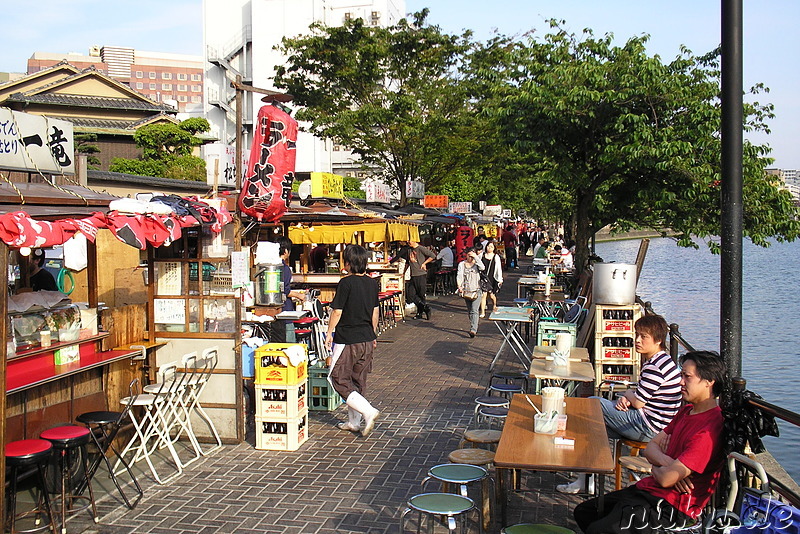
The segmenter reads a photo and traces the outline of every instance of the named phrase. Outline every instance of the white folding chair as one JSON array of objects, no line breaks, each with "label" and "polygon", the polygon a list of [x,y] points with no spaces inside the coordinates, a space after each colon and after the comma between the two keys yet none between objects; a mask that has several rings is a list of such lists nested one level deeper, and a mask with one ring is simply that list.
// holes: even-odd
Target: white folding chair
[{"label": "white folding chair", "polygon": [[204,350],[201,357],[196,360],[195,371],[188,382],[187,403],[187,412],[190,418],[192,413],[196,413],[207,425],[216,443],[216,445],[207,451],[203,451],[198,442],[199,454],[206,455],[222,447],[222,441],[214,424],[213,421],[205,411],[200,401],[203,392],[209,382],[211,376],[218,363],[218,347],[215,346]]},{"label": "white folding chair", "polygon": [[[160,484],[165,484],[181,474],[183,467],[169,435],[167,415],[169,399],[178,383],[177,362],[172,362],[159,367],[159,387],[155,393],[140,393],[121,399],[120,404],[142,409],[141,415],[134,410],[130,411],[129,415],[134,427],[135,433],[122,452],[114,467],[115,474],[122,474],[119,465],[127,453],[134,449],[134,458],[128,463],[132,464],[142,459],[146,461],[155,480]],[[151,459],[156,450],[165,446],[168,450],[177,470],[175,474],[165,479],[160,476]]]}]

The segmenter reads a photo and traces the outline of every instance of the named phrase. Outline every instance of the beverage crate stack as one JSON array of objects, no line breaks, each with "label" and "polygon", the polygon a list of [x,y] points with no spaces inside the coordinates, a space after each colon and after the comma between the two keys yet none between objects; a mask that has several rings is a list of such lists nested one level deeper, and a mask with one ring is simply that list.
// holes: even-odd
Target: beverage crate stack
[{"label": "beverage crate stack", "polygon": [[316,411],[332,411],[338,408],[344,401],[340,395],[335,391],[328,381],[329,368],[325,367],[324,362],[318,362],[309,367],[309,409]]},{"label": "beverage crate stack", "polygon": [[[303,344],[269,343],[255,350],[255,378],[256,406],[255,410],[256,432],[256,449],[293,451],[298,449],[309,438],[308,425],[308,347]],[[286,350],[292,347],[301,347],[306,359],[295,366],[286,361]],[[283,365],[282,360],[288,365]]]},{"label": "beverage crate stack", "polygon": [[563,323],[548,321],[539,321],[537,329],[537,346],[555,346],[557,333],[567,333],[571,334],[572,340],[572,347],[576,346],[577,336],[577,325],[570,323]]},{"label": "beverage crate stack", "polygon": [[[628,305],[606,305],[596,304],[596,308],[594,357],[595,361],[596,382],[599,386],[604,380],[627,381],[634,382],[638,380],[641,363],[641,359],[635,348],[635,334],[633,325],[642,315],[642,308],[638,304]],[[607,385],[600,388],[607,390]]]}]

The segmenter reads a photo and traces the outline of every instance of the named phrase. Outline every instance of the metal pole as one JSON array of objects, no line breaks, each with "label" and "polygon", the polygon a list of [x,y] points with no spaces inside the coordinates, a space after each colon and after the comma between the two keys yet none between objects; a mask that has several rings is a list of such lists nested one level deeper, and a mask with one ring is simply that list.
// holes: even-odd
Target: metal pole
[{"label": "metal pole", "polygon": [[742,223],[743,217],[742,184],[743,103],[742,46],[742,0],[722,0],[722,61],[721,65],[722,87],[722,113],[721,134],[722,138],[721,181],[721,330],[720,347],[731,377],[741,376],[742,338]]},{"label": "metal pole", "polygon": [[240,86],[242,78],[240,74],[236,76],[235,95],[236,128],[235,143],[235,184],[237,188],[241,188],[243,181],[242,158],[243,152],[243,136],[242,132],[243,124],[243,91]]}]

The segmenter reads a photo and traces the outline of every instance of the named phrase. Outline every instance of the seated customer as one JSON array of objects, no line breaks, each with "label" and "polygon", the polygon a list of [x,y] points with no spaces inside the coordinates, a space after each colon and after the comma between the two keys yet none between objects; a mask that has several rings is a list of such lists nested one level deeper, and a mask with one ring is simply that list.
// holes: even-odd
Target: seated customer
[{"label": "seated customer", "polygon": [[[638,441],[648,441],[669,423],[680,407],[681,399],[679,370],[670,356],[665,350],[668,325],[661,315],[649,315],[640,318],[634,323],[635,337],[635,351],[641,355],[643,362],[637,388],[628,390],[616,400],[600,399],[607,432],[610,439],[619,439],[623,438]],[[581,474],[573,483],[556,486],[558,491],[564,493],[579,493],[584,489],[586,476]]]},{"label": "seated customer", "polygon": [[669,425],[649,442],[643,454],[652,465],[652,474],[633,485],[606,495],[602,514],[598,509],[598,499],[594,498],[579,504],[574,511],[574,519],[585,534],[629,533],[646,534],[665,528],[679,528],[698,516],[710,499],[718,480],[724,460],[723,443],[723,416],[717,400],[726,383],[725,363],[717,353],[703,351],[687,352],[681,359],[681,388],[682,396],[687,405],[682,408]]}]

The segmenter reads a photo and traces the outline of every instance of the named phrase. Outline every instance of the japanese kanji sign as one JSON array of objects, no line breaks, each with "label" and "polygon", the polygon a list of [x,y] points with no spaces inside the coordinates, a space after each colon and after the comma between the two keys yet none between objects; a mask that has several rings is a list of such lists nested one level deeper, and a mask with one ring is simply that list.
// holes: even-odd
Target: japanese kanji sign
[{"label": "japanese kanji sign", "polygon": [[74,152],[73,123],[66,121],[0,108],[0,169],[61,174],[74,174]]}]

